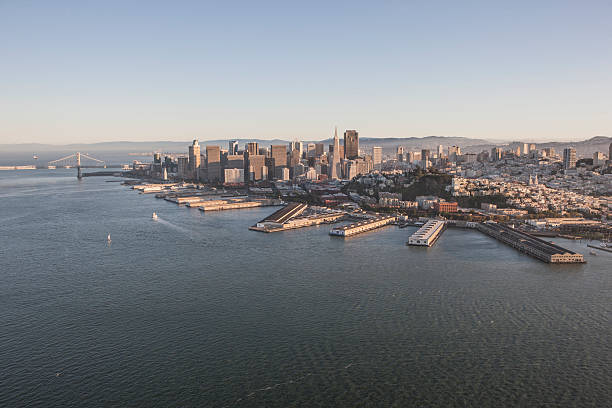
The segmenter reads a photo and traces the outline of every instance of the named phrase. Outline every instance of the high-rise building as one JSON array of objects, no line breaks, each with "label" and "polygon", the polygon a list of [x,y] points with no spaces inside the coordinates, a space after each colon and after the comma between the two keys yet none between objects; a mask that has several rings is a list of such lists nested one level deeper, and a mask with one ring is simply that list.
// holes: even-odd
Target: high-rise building
[{"label": "high-rise building", "polygon": [[527,143],[523,143],[522,146],[522,155],[527,155],[529,152],[529,144]]},{"label": "high-rise building", "polygon": [[404,160],[404,147],[402,146],[398,146],[396,152],[396,157],[398,161],[403,162]]},{"label": "high-rise building", "polygon": [[249,155],[258,155],[259,153],[259,147],[257,142],[251,142],[247,143],[246,149]]},{"label": "high-rise building", "polygon": [[237,154],[239,149],[238,142],[234,140],[233,141],[229,141],[229,147],[228,154],[231,155],[235,155]]},{"label": "high-rise building", "polygon": [[337,126],[334,132],[334,140],[333,147],[330,152],[330,156],[329,160],[328,171],[329,179],[333,180],[341,178],[340,150],[339,141],[337,133]]},{"label": "high-rise building", "polygon": [[576,152],[575,148],[571,147],[564,149],[563,158],[563,168],[566,169],[572,169],[576,167]]},{"label": "high-rise building", "polygon": [[380,170],[382,166],[382,147],[380,147],[376,146],[372,148],[372,157],[374,169],[376,169]]},{"label": "high-rise building", "polygon": [[430,150],[428,149],[422,149],[421,152],[421,159],[422,161],[430,158]]},{"label": "high-rise building", "polygon": [[536,150],[536,144],[532,143],[529,146],[529,151],[531,152]]},{"label": "high-rise building", "polygon": [[226,157],[225,163],[224,164],[224,168],[231,169],[243,169],[244,171],[244,156],[242,155],[232,155],[228,154]]},{"label": "high-rise building", "polygon": [[201,161],[200,148],[199,144],[197,140],[193,140],[192,146],[189,146],[189,162],[190,178],[198,179],[198,170],[200,167]]},{"label": "high-rise building", "polygon": [[442,158],[444,150],[443,145],[439,145],[437,151],[438,158]]},{"label": "high-rise building", "polygon": [[324,153],[324,144],[322,143],[316,143],[315,146],[315,157],[319,157],[323,155]]},{"label": "high-rise building", "polygon": [[248,160],[249,166],[248,164],[249,170],[249,180],[254,181],[260,181],[267,177],[267,169],[265,166],[265,156],[261,155],[249,155]]},{"label": "high-rise building", "polygon": [[292,168],[298,164],[299,162],[300,164],[301,156],[300,151],[296,149],[292,150],[291,151],[289,157],[289,167]]},{"label": "high-rise building", "polygon": [[298,141],[294,141],[290,143],[289,147],[289,151],[292,152],[296,149],[299,153],[299,157],[301,160],[303,153],[303,146],[302,142]]},{"label": "high-rise building", "polygon": [[546,157],[552,157],[556,155],[554,148],[550,147],[548,147],[543,149],[543,153],[544,153]]},{"label": "high-rise building", "polygon": [[605,157],[603,152],[597,152],[593,153],[593,165],[598,166],[604,164],[605,160]]},{"label": "high-rise building", "polygon": [[206,147],[206,158],[207,180],[209,182],[221,182],[221,174],[220,151],[220,146],[208,145]]},{"label": "high-rise building", "polygon": [[459,157],[461,155],[461,151],[460,147],[456,146],[449,146],[448,149],[448,160],[452,162],[457,162],[458,160],[458,155]]},{"label": "high-rise building", "polygon": [[502,149],[498,147],[495,147],[491,149],[491,160],[494,161],[500,161],[502,158]]},{"label": "high-rise building", "polygon": [[189,166],[189,158],[187,157],[178,157],[178,167],[177,174],[178,172],[178,177],[182,179],[189,178],[190,169]]},{"label": "high-rise building", "polygon": [[287,145],[271,145],[271,156],[274,160],[275,169],[273,174],[276,174],[276,169],[279,168],[287,167]]},{"label": "high-rise building", "polygon": [[316,147],[314,143],[308,143],[307,146],[307,157],[315,157]]},{"label": "high-rise building", "polygon": [[359,141],[358,132],[355,130],[346,130],[344,134],[344,157],[348,159],[353,159],[359,156]]},{"label": "high-rise building", "polygon": [[612,143],[610,143],[609,147],[609,151],[608,160],[609,160],[611,164],[612,162]]}]

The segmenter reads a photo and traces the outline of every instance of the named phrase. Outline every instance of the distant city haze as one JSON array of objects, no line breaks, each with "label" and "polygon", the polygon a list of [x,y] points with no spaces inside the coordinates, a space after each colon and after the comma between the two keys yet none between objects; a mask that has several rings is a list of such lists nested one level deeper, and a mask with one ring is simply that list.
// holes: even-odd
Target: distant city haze
[{"label": "distant city haze", "polygon": [[250,2],[214,3],[190,1],[177,2],[12,2],[0,2],[0,144],[23,143],[67,144],[112,141],[169,141],[249,139],[321,140],[333,137],[333,129],[358,129],[361,138],[391,137],[458,136],[484,140],[573,141],[612,135],[612,52],[611,2],[458,2],[385,3],[371,2]]}]

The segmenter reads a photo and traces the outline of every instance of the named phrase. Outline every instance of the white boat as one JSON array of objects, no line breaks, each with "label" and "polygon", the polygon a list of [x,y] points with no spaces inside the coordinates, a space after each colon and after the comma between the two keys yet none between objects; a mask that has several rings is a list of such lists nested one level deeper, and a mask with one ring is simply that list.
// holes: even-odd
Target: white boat
[{"label": "white boat", "polygon": [[592,251],[591,249],[590,254],[596,256],[597,254],[593,249]]},{"label": "white boat", "polygon": [[152,218],[153,220],[157,220],[158,218],[157,214],[154,212],[153,211]]},{"label": "white boat", "polygon": [[107,242],[110,243],[111,241],[111,237],[110,232],[107,236]]}]

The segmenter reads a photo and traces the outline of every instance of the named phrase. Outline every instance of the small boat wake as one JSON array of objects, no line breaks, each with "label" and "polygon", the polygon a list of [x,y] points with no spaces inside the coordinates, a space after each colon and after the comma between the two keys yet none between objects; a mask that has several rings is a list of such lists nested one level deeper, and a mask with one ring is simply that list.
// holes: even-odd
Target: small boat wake
[{"label": "small boat wake", "polygon": [[158,216],[157,215],[154,219],[157,223],[165,226],[174,230],[182,233],[189,236],[191,238],[202,238],[201,236],[193,231],[175,224],[166,220],[163,219]]}]

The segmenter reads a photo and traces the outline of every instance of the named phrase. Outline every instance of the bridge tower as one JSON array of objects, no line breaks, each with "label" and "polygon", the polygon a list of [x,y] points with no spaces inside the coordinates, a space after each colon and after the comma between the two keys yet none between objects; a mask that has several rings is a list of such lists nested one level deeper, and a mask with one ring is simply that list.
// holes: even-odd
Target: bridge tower
[{"label": "bridge tower", "polygon": [[81,164],[81,156],[80,152],[78,152],[76,153],[77,171],[77,177],[79,180],[82,179]]}]

